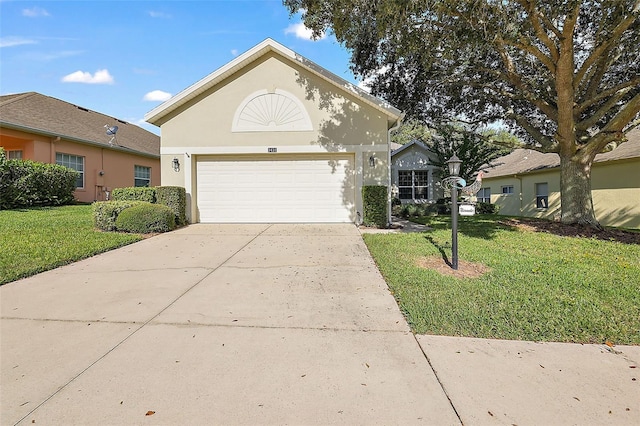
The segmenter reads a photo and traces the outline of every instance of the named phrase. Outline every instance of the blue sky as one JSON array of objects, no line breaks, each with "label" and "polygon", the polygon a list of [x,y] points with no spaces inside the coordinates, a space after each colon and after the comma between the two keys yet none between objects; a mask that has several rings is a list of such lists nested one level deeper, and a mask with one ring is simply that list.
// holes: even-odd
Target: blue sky
[{"label": "blue sky", "polygon": [[349,69],[349,53],[330,36],[312,42],[298,15],[291,18],[280,0],[120,1],[24,1],[0,0],[0,94],[6,94],[35,91],[133,123],[159,134],[159,129],[143,122],[144,115],[171,95],[175,95],[268,37],[277,41],[349,81],[357,83]]}]

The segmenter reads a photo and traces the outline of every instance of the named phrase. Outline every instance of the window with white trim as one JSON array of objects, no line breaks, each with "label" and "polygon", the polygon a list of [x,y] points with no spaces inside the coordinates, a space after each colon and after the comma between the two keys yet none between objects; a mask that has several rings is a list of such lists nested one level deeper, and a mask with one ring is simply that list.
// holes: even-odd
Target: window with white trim
[{"label": "window with white trim", "polygon": [[60,153],[56,153],[56,164],[64,166],[77,171],[79,173],[76,182],[76,188],[84,188],[84,157],[70,154]]},{"label": "window with white trim", "polygon": [[8,151],[7,152],[7,159],[12,160],[18,160],[22,159],[23,150],[10,150]]},{"label": "window with white trim", "polygon": [[504,195],[510,195],[514,193],[514,186],[512,185],[501,186],[503,196]]},{"label": "window with white trim", "polygon": [[149,187],[151,182],[151,168],[143,166],[135,165],[134,168],[134,187]]},{"label": "window with white trim", "polygon": [[478,192],[476,196],[478,202],[489,203],[491,203],[491,190],[490,186],[485,188],[481,188]]},{"label": "window with white trim", "polygon": [[428,170],[398,170],[398,188],[399,192],[398,194],[399,198],[404,200],[415,199],[428,199]]},{"label": "window with white trim", "polygon": [[548,209],[548,183],[535,183],[536,199],[536,208],[541,209]]}]

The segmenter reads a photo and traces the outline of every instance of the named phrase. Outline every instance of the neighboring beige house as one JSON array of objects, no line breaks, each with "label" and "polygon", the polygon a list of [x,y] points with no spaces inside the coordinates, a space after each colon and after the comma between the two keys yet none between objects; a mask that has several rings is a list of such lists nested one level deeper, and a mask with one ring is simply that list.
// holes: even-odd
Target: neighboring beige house
[{"label": "neighboring beige house", "polygon": [[[496,167],[485,170],[483,185],[477,196],[479,201],[490,201],[499,206],[499,214],[557,219],[560,214],[560,163],[558,155],[553,153],[544,154],[530,149],[519,149],[492,162]],[[628,140],[612,151],[596,155],[592,168],[592,196],[596,217],[602,225],[629,228],[640,228],[640,130],[636,129],[627,135]]]},{"label": "neighboring beige house", "polygon": [[0,96],[0,146],[6,150],[8,158],[60,164],[80,172],[76,185],[75,198],[81,202],[90,202],[107,199],[109,191],[117,187],[146,186],[160,185],[160,138],[156,135],[130,123],[54,98],[33,92]]},{"label": "neighboring beige house", "polygon": [[187,193],[187,215],[192,222],[360,222],[362,215],[362,186],[367,185],[389,185],[389,131],[400,123],[401,112],[385,102],[370,95],[271,39],[267,39],[148,113],[144,119],[161,128],[162,185],[184,186]]},{"label": "neighboring beige house", "polygon": [[443,196],[443,189],[436,184],[441,178],[441,169],[433,164],[436,155],[424,144],[416,139],[404,145],[393,144],[391,154],[391,176],[393,196],[397,198],[403,203],[432,203]]}]

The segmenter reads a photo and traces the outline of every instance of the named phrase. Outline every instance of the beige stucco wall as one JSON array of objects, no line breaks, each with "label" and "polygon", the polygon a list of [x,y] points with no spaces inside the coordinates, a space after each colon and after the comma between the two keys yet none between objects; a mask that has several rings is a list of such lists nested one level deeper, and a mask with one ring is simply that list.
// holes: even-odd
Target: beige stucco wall
[{"label": "beige stucco wall", "polygon": [[640,229],[640,158],[630,160],[606,163],[595,163],[592,169],[592,196],[596,216],[602,225]]},{"label": "beige stucco wall", "polygon": [[[595,163],[592,167],[592,197],[596,217],[603,226],[610,226],[632,228],[640,228],[640,159],[602,163]],[[556,169],[551,171],[526,175],[485,179],[483,187],[491,187],[491,201],[500,208],[499,213],[505,215],[532,217],[541,217],[549,219],[558,219],[560,214],[560,171]],[[535,202],[535,183],[547,182],[549,186],[549,209],[537,209]],[[510,195],[501,195],[501,188],[506,185],[514,185],[514,193]]]},{"label": "beige stucco wall", "polygon": [[[387,116],[375,108],[362,102],[359,98],[339,89],[308,71],[295,62],[270,52],[162,119],[161,125],[162,185],[177,185],[186,187],[188,202],[188,214],[193,218],[197,217],[195,204],[196,196],[197,162],[199,157],[206,155],[259,155],[267,153],[267,148],[276,148],[277,152],[270,155],[295,154],[309,154],[327,152],[354,153],[356,180],[356,211],[362,210],[361,185],[389,185],[388,140]],[[238,109],[248,96],[263,90],[270,92],[284,91],[296,98],[303,106],[310,119],[312,130],[298,131],[232,131],[234,117]],[[174,172],[171,166],[174,157],[179,159],[181,166],[180,172]],[[368,166],[370,156],[375,156],[375,167]]]},{"label": "beige stucco wall", "polygon": [[392,160],[391,183],[397,189],[399,178],[398,170],[425,170],[429,172],[428,200],[408,200],[410,199],[400,200],[404,203],[421,202],[433,202],[444,196],[442,186],[436,185],[442,178],[442,174],[440,168],[432,164],[435,159],[435,155],[414,144],[393,156]]},{"label": "beige stucco wall", "polygon": [[[73,193],[77,201],[84,202],[90,202],[106,199],[106,191],[110,191],[114,188],[134,186],[134,166],[137,165],[151,168],[151,186],[160,185],[160,159],[127,153],[111,149],[69,141],[64,139],[59,140],[42,135],[2,128],[0,132],[0,145],[7,149],[23,151],[23,159],[25,159],[52,164],[56,162],[56,153],[62,153],[85,157],[84,172],[84,188],[78,189]],[[105,172],[100,176],[100,171]]]}]

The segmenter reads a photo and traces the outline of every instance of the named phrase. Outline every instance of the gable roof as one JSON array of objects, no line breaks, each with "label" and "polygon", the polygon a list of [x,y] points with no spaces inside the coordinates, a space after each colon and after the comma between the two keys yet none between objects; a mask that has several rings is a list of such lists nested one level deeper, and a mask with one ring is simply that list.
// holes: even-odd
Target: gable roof
[{"label": "gable roof", "polygon": [[[0,127],[9,128],[54,137],[58,137],[75,142],[101,146],[106,148],[159,158],[160,152],[160,137],[136,125],[51,97],[34,92],[16,94],[0,96]],[[119,126],[114,144],[109,144],[111,136],[107,135],[105,126]]]},{"label": "gable roof", "polygon": [[292,61],[341,90],[347,92],[385,114],[388,118],[388,127],[394,124],[401,118],[402,112],[384,100],[375,97],[370,94],[284,46],[270,38],[267,39],[237,57],[233,60],[174,96],[146,114],[144,119],[149,123],[157,125],[167,115],[235,73],[241,69],[265,55],[272,52]]},{"label": "gable roof", "polygon": [[[502,157],[496,159],[491,162],[495,167],[484,169],[484,178],[487,179],[505,176],[528,173],[556,168],[560,166],[560,160],[558,154],[554,153],[543,153],[530,149],[516,149],[516,150]],[[598,163],[635,158],[640,158],[640,129],[635,129],[627,134],[627,141],[623,143],[613,150],[608,152],[595,155],[594,164]]]},{"label": "gable roof", "polygon": [[392,147],[391,155],[392,157],[398,154],[412,146],[417,146],[421,148],[426,151],[432,152],[430,148],[428,147],[422,142],[416,139],[413,140],[403,145],[397,144],[392,144],[395,145],[399,145],[395,148]]}]

